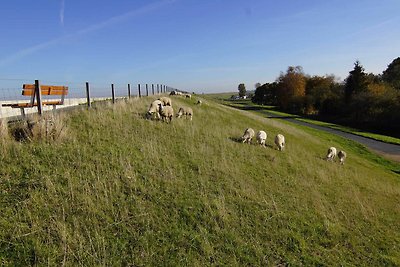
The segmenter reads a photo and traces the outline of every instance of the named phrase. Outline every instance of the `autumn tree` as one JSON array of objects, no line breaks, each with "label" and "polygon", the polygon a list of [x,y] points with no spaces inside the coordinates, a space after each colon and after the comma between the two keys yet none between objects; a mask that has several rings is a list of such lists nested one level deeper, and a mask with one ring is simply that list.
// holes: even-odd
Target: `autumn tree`
[{"label": "autumn tree", "polygon": [[306,79],[302,67],[300,66],[292,67],[294,66],[289,66],[286,73],[281,73],[277,80],[279,85],[278,97],[280,106],[284,109],[293,111],[297,112],[300,110],[305,93]]},{"label": "autumn tree", "polygon": [[239,96],[242,97],[246,95],[246,88],[244,83],[242,83],[238,85]]}]

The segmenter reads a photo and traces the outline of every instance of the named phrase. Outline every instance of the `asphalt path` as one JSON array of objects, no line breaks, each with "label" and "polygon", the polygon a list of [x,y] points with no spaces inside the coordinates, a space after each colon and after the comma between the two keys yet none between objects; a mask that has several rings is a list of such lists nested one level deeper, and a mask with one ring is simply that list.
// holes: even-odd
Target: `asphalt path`
[{"label": "asphalt path", "polygon": [[268,118],[281,119],[296,124],[320,130],[341,136],[348,139],[352,140],[364,145],[368,148],[374,151],[379,154],[386,156],[391,159],[400,162],[400,145],[392,144],[383,142],[357,135],[345,132],[327,127],[316,125],[302,121],[297,120],[294,118],[281,116],[271,113],[267,111],[262,112],[267,115]]}]

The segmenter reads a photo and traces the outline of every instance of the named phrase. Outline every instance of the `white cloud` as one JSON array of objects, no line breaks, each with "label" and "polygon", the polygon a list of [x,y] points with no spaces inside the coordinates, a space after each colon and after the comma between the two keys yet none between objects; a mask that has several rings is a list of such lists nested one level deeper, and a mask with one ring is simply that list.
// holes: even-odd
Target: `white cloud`
[{"label": "white cloud", "polygon": [[[142,15],[161,8],[177,1],[178,0],[161,0],[123,14],[112,17],[104,21],[92,25],[78,31],[72,34],[67,35],[47,41],[37,45],[27,48],[21,50],[12,55],[2,59],[0,59],[0,67],[3,67],[9,64],[19,60],[27,56],[36,52],[57,44],[66,40],[78,37],[104,28],[110,26],[117,24],[129,19]],[[62,0],[62,6],[60,12],[60,21],[62,25],[64,22],[64,0]]]},{"label": "white cloud", "polygon": [[64,25],[64,20],[65,4],[65,0],[61,0],[60,16],[60,22],[63,27]]}]

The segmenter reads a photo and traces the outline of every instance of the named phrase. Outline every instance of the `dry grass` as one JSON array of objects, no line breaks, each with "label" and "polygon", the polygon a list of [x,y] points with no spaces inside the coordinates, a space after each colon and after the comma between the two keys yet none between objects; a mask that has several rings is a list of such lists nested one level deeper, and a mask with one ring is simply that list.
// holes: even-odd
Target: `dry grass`
[{"label": "dry grass", "polygon": [[22,142],[45,142],[52,143],[68,141],[71,137],[67,124],[67,118],[65,114],[59,114],[47,113],[41,117],[37,115],[31,117],[27,120],[16,122],[11,125],[9,131],[7,128],[4,133],[4,135],[9,137],[12,136],[15,141]]}]

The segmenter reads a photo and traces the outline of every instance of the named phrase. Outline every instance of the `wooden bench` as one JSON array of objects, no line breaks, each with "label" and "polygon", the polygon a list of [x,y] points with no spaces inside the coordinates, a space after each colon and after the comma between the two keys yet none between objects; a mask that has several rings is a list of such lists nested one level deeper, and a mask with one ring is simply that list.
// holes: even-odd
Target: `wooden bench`
[{"label": "wooden bench", "polygon": [[[22,95],[25,96],[30,96],[31,98],[30,102],[26,103],[21,103],[1,104],[5,107],[18,108],[21,110],[21,115],[25,117],[25,108],[37,107],[40,115],[42,111],[42,106],[52,105],[55,110],[57,105],[63,105],[65,97],[68,93],[68,87],[64,86],[43,85],[33,84],[23,84]],[[42,95],[49,96],[60,96],[60,99],[54,99],[56,100],[50,99],[42,102]],[[37,89],[40,87],[40,90]]]}]

